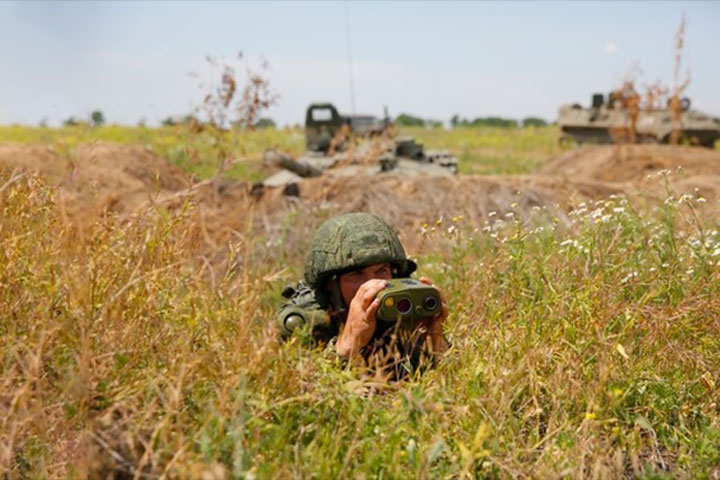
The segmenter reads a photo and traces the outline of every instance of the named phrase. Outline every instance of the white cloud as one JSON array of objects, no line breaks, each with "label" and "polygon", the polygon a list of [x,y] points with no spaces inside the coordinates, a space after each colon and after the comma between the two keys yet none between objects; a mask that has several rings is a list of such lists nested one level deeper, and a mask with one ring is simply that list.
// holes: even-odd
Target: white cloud
[{"label": "white cloud", "polygon": [[601,51],[606,54],[610,55],[615,54],[618,50],[618,46],[613,42],[609,42],[603,46]]}]

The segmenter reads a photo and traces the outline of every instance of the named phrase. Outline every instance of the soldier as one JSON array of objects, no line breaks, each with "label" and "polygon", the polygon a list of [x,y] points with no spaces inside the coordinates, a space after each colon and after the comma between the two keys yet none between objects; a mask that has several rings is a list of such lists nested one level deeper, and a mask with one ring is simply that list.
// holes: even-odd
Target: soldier
[{"label": "soldier", "polygon": [[[442,312],[434,318],[425,320],[412,332],[398,332],[397,325],[377,321],[376,313],[380,304],[376,296],[392,278],[409,277],[418,266],[408,259],[397,235],[389,225],[377,216],[366,213],[351,213],[332,218],[321,225],[314,236],[305,263],[304,280],[295,287],[286,287],[282,295],[290,300],[276,313],[276,323],[284,340],[298,330],[305,330],[316,343],[334,342],[334,350],[344,359],[362,358],[366,361],[383,357],[382,361],[387,364],[392,357],[395,368],[401,366],[406,372],[415,370],[423,357],[429,353],[442,354],[448,346],[443,334],[443,323],[447,315],[446,301],[442,300]],[[432,286],[430,279],[422,277],[421,282]]]}]

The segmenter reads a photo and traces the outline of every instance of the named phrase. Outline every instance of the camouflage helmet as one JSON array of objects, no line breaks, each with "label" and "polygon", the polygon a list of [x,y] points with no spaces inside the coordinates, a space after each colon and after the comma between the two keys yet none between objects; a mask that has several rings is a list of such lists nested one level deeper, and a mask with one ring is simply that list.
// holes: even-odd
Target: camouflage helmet
[{"label": "camouflage helmet", "polygon": [[390,263],[394,270],[394,276],[407,277],[418,268],[415,263],[407,258],[402,245],[395,231],[383,220],[375,215],[367,213],[350,213],[331,218],[320,226],[312,239],[309,253],[306,258],[304,274],[305,282],[313,289],[321,288],[326,280],[331,276],[378,263]]}]

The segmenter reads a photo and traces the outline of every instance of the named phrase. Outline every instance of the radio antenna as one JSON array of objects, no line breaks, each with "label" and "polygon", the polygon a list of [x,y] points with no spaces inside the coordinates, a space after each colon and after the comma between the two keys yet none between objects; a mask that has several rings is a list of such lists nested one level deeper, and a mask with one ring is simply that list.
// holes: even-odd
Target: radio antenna
[{"label": "radio antenna", "polygon": [[345,0],[345,24],[346,38],[348,62],[349,85],[350,89],[351,110],[353,115],[357,114],[356,113],[355,98],[354,83],[353,68],[352,64],[351,41],[350,33],[349,14],[349,0]]}]

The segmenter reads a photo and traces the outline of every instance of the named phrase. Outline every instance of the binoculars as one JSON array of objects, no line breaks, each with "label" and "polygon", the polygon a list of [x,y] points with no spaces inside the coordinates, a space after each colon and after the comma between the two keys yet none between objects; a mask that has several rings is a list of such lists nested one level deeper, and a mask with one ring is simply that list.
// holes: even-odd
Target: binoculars
[{"label": "binoculars", "polygon": [[442,312],[442,303],[439,292],[436,288],[410,278],[395,278],[387,282],[387,286],[376,296],[380,301],[380,305],[376,314],[377,320],[395,323],[399,322],[408,323],[421,318],[431,318]]},{"label": "binoculars", "polygon": [[[412,327],[415,321],[425,318],[431,318],[442,312],[442,303],[438,289],[410,278],[396,278],[388,281],[386,287],[376,296],[381,302],[375,317],[380,321],[399,324]],[[316,326],[331,324],[327,311],[320,309],[308,309],[297,306],[291,305],[282,309],[277,315],[277,321],[283,338],[287,338],[296,330],[308,325],[312,328]]]}]

